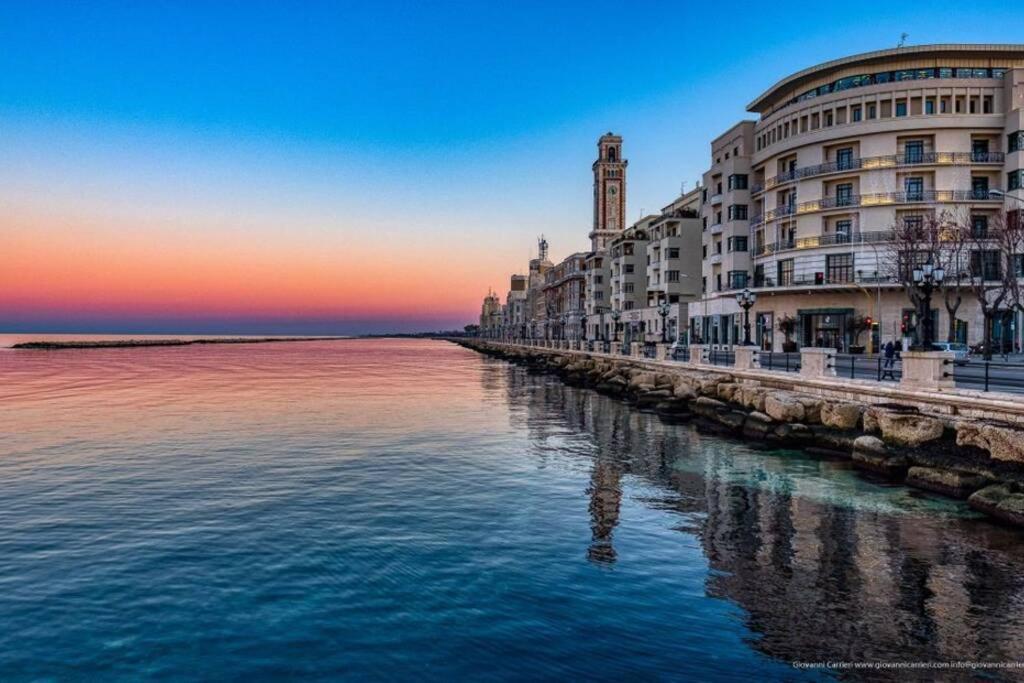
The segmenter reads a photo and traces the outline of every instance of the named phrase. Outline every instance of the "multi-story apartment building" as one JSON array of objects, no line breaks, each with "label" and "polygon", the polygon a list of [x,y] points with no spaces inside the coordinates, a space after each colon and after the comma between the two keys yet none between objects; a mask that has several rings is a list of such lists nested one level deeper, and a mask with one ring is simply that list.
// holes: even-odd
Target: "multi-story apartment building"
[{"label": "multi-story apartment building", "polygon": [[506,297],[506,302],[503,307],[504,321],[504,336],[512,338],[521,338],[526,336],[526,311],[528,278],[524,275],[515,274],[510,277],[510,287]]},{"label": "multi-story apartment building", "polygon": [[754,121],[742,121],[711,142],[712,166],[703,176],[701,219],[701,298],[689,304],[690,334],[692,340],[714,345],[735,344],[739,338],[739,307],[735,299],[735,291],[746,286],[750,266],[749,247],[751,161],[754,147]]},{"label": "multi-story apartment building", "polygon": [[626,340],[635,340],[642,331],[642,318],[641,311],[646,304],[647,270],[647,248],[651,224],[658,219],[659,215],[649,215],[642,218],[609,242],[608,253],[610,264],[610,282],[611,312],[620,314],[618,329],[626,333]]},{"label": "multi-story apartment building", "polygon": [[546,283],[546,273],[553,265],[548,258],[548,243],[542,236],[538,241],[538,256],[529,261],[528,269],[525,311],[525,315],[527,327],[527,336],[532,339],[545,339],[548,331],[546,327],[547,314],[544,287]]},{"label": "multi-story apartment building", "polygon": [[551,327],[555,339],[580,339],[582,335],[582,324],[585,312],[585,295],[586,291],[585,270],[586,252],[578,252],[567,257],[546,272],[545,279],[544,294],[549,327]]},{"label": "multi-story apartment building", "polygon": [[[679,331],[678,320],[687,320],[687,304],[700,298],[701,253],[698,246],[701,241],[701,223],[700,216],[702,189],[699,187],[682,195],[662,209],[661,215],[649,224],[646,250],[646,303],[641,317],[646,331],[661,334],[668,340],[676,340]],[[668,305],[663,311],[662,304]]]},{"label": "multi-story apartment building", "polygon": [[587,339],[608,339],[607,333],[610,329],[611,293],[610,281],[611,277],[610,259],[607,250],[589,252],[585,259],[585,281],[586,285],[585,300]]},{"label": "multi-story apartment building", "polygon": [[[733,296],[747,286],[759,295],[751,314],[757,340],[765,348],[781,348],[780,318],[795,318],[797,344],[848,347],[901,339],[911,305],[893,270],[893,228],[918,225],[942,214],[969,221],[979,229],[1009,207],[990,190],[1015,190],[1022,182],[1021,130],[1024,101],[1024,45],[931,45],[877,51],[834,60],[787,76],[751,102],[747,110],[760,116],[757,122],[743,121],[712,143],[714,163],[705,177],[706,189],[703,275],[706,279],[706,297],[689,307],[693,330],[705,343],[730,344],[741,338],[741,316]],[[972,344],[982,338],[984,325],[978,305],[966,296],[955,321],[959,336]],[[936,331],[949,328],[948,314],[940,302],[932,302]],[[854,319],[873,318],[872,342],[859,338]],[[999,316],[996,339],[1022,326]]]}]

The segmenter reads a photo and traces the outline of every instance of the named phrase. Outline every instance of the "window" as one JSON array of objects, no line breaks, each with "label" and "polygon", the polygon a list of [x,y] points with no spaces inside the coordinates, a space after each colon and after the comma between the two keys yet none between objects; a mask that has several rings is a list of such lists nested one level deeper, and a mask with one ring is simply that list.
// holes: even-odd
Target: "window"
[{"label": "window", "polygon": [[906,142],[905,147],[904,161],[908,164],[913,164],[922,163],[924,160],[924,141],[910,141]]},{"label": "window", "polygon": [[761,287],[765,286],[764,265],[760,264],[755,266],[753,281],[754,287]]},{"label": "window", "polygon": [[923,201],[924,197],[924,181],[922,177],[909,177],[905,179],[905,183],[906,201]]},{"label": "window", "polygon": [[720,273],[716,273],[715,276],[715,291],[722,291],[722,277]]},{"label": "window", "polygon": [[1008,178],[1007,187],[1010,191],[1022,189],[1024,186],[1024,170],[1017,170],[1008,173]]},{"label": "window", "polygon": [[872,103],[868,105],[868,114],[867,119],[873,119],[877,118],[877,109],[876,104]]},{"label": "window", "polygon": [[730,271],[728,275],[729,277],[728,281],[730,289],[742,289],[747,286],[748,278],[748,273],[745,271]]},{"label": "window", "polygon": [[1013,272],[1015,277],[1019,278],[1024,277],[1024,254],[1013,254]]},{"label": "window", "polygon": [[980,176],[972,177],[972,199],[987,199],[989,196],[989,181],[987,177]]},{"label": "window", "polygon": [[970,268],[971,276],[976,278],[980,277],[986,280],[996,280],[1000,279],[1001,273],[1000,254],[999,250],[972,250],[970,256]]},{"label": "window", "polygon": [[728,208],[728,212],[729,220],[746,220],[748,217],[748,209],[747,205],[730,205]]},{"label": "window", "polygon": [[736,236],[728,238],[728,252],[746,252],[748,248],[748,236]]},{"label": "window", "polygon": [[716,254],[721,254],[722,252],[722,243],[719,239],[719,241],[715,243],[715,250]]},{"label": "window", "polygon": [[856,106],[852,108],[851,112],[852,122],[860,122],[862,119],[862,110],[860,106]]},{"label": "window", "polygon": [[779,286],[789,286],[793,284],[794,263],[793,259],[786,259],[778,262],[777,267],[777,272],[778,276],[777,280]]},{"label": "window", "polygon": [[972,141],[972,161],[978,161],[983,162],[988,160],[989,144],[988,140],[979,139]]},{"label": "window", "polygon": [[666,258],[671,259],[675,259],[679,258],[680,250],[679,248],[667,248],[667,254]]},{"label": "window", "polygon": [[935,112],[935,102],[931,99],[927,99],[925,102],[925,114],[929,115],[933,115]]},{"label": "window", "polygon": [[748,176],[745,174],[733,174],[728,177],[728,190],[741,190],[748,189]]},{"label": "window", "polygon": [[853,168],[853,148],[840,148],[836,152],[836,165],[838,170],[848,170]]},{"label": "window", "polygon": [[909,236],[919,236],[923,234],[923,217],[919,215],[912,215],[908,216],[904,216],[903,221],[904,228],[908,235]]},{"label": "window", "polygon": [[635,302],[631,300],[628,300],[623,303],[623,310],[633,310],[634,308]]},{"label": "window", "polygon": [[634,283],[630,282],[623,283],[623,293],[634,293]]},{"label": "window", "polygon": [[1008,151],[1011,152],[1020,151],[1024,150],[1024,131],[1018,131],[1008,135]]},{"label": "window", "polygon": [[634,264],[625,264],[624,267],[624,273],[630,274],[634,273]]},{"label": "window", "polygon": [[828,281],[831,283],[844,283],[853,281],[853,254],[833,254],[827,256],[826,264]]},{"label": "window", "polygon": [[836,238],[836,243],[849,243],[852,230],[852,220],[841,220],[836,222],[835,226]]},{"label": "window", "polygon": [[986,238],[988,235],[988,216],[982,215],[971,215],[971,223],[972,237],[977,238]]},{"label": "window", "polygon": [[853,185],[849,183],[844,183],[836,186],[836,206],[848,206],[853,204]]},{"label": "window", "polygon": [[907,103],[904,101],[897,101],[896,104],[896,117],[902,117],[907,115]]},{"label": "window", "polygon": [[701,283],[702,281],[702,293],[706,293],[707,291],[707,278],[706,276],[702,276]]},{"label": "window", "polygon": [[666,282],[671,283],[675,283],[680,281],[680,271],[676,270],[670,270],[666,272]]},{"label": "window", "polygon": [[707,258],[707,245],[705,244],[706,245],[702,245],[702,258]]}]

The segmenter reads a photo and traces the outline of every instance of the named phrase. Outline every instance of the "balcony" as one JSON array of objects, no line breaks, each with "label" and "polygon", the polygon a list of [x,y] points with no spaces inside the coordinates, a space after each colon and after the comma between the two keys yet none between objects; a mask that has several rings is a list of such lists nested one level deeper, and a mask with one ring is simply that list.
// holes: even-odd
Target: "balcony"
[{"label": "balcony", "polygon": [[712,205],[722,204],[723,200],[723,196],[720,192],[711,196],[709,200]]},{"label": "balcony", "polygon": [[903,204],[915,204],[965,202],[999,202],[1001,198],[994,198],[989,195],[988,188],[975,190],[929,190],[845,195],[829,197],[800,203],[797,208],[798,214],[835,209]]},{"label": "balcony", "polygon": [[797,205],[794,203],[788,203],[767,211],[763,215],[763,222],[774,220],[778,218],[789,216],[797,213]]},{"label": "balcony", "polygon": [[723,259],[723,254],[719,253],[716,253],[709,256],[709,264],[714,265],[721,264]]},{"label": "balcony", "polygon": [[755,194],[792,181],[824,175],[862,170],[871,170],[935,165],[940,166],[952,165],[991,164],[1001,165],[1005,159],[1005,154],[998,152],[923,152],[907,154],[878,156],[848,159],[799,168],[766,179],[763,184],[752,191]]},{"label": "balcony", "polygon": [[711,234],[714,235],[721,234],[723,231],[723,224],[719,223],[711,225],[709,229]]},{"label": "balcony", "polygon": [[802,274],[797,276],[791,273],[783,273],[781,278],[770,277],[752,278],[750,287],[755,290],[786,288],[824,287],[838,289],[855,286],[868,285],[892,285],[903,286],[895,277],[883,274],[877,275],[870,275],[859,273],[839,275],[830,277],[826,271],[820,279],[815,275]]},{"label": "balcony", "polygon": [[893,239],[894,233],[890,230],[876,231],[856,232],[851,234],[839,233],[806,237],[790,240],[785,240],[761,245],[755,244],[751,253],[756,257],[768,255],[784,251],[808,249],[847,244],[855,245],[869,243],[887,242]]}]

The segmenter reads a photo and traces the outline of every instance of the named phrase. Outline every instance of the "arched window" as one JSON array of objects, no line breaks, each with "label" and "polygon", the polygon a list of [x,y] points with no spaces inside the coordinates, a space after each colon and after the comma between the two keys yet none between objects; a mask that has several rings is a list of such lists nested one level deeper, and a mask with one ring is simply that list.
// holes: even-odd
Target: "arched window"
[{"label": "arched window", "polygon": [[612,162],[616,161],[616,149],[613,147],[609,147],[608,150],[608,161]]}]

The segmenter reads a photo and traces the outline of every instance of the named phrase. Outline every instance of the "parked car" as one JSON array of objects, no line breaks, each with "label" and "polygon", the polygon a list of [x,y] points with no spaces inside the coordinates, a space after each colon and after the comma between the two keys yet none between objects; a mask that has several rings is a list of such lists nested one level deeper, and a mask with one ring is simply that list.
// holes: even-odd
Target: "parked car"
[{"label": "parked car", "polygon": [[962,343],[936,342],[932,346],[933,350],[938,351],[950,352],[954,354],[954,363],[958,365],[966,365],[968,358],[969,350],[967,345]]}]

